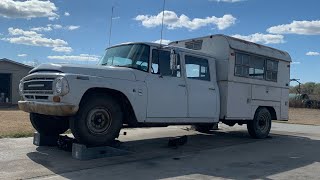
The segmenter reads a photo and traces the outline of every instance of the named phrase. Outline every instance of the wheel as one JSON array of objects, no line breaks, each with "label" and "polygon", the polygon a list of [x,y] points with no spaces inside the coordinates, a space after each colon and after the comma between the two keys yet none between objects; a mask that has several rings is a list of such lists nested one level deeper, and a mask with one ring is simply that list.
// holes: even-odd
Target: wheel
[{"label": "wheel", "polygon": [[271,128],[272,118],[271,120],[271,115],[267,108],[258,108],[256,112],[253,120],[249,121],[247,124],[247,128],[249,133],[251,137],[259,139],[266,138],[269,134]]},{"label": "wheel", "polygon": [[209,133],[211,129],[212,131],[214,127],[214,124],[195,124],[197,125],[193,125],[192,128],[193,129],[199,132],[204,133]]},{"label": "wheel", "polygon": [[112,142],[119,136],[120,129],[122,128],[123,124],[122,122],[123,116],[122,110],[120,105],[113,97],[102,94],[96,94],[89,98],[84,99],[84,101],[81,105],[79,110],[76,116],[70,119],[70,128],[74,136],[78,142],[84,144],[88,146],[95,146],[108,145]]},{"label": "wheel", "polygon": [[30,113],[30,119],[31,123],[38,133],[49,136],[55,136],[63,133],[69,129],[69,122],[68,118],[62,117],[51,116],[38,114],[34,113]]}]

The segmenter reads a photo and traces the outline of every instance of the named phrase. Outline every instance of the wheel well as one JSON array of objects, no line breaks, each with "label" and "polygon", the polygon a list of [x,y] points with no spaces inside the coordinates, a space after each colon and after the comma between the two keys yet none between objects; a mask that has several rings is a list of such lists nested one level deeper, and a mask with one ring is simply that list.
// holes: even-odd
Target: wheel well
[{"label": "wheel well", "polygon": [[81,104],[88,98],[91,97],[95,94],[99,93],[100,94],[108,94],[115,98],[120,104],[124,115],[123,123],[126,124],[133,126],[134,126],[137,124],[138,124],[133,108],[129,100],[126,95],[125,95],[121,92],[113,89],[105,88],[91,88],[87,90],[82,97],[80,102],[80,106],[81,108]]},{"label": "wheel well", "polygon": [[258,110],[260,108],[267,108],[271,115],[272,120],[277,120],[277,116],[276,112],[274,108],[270,106],[260,106],[260,107],[256,109]]}]

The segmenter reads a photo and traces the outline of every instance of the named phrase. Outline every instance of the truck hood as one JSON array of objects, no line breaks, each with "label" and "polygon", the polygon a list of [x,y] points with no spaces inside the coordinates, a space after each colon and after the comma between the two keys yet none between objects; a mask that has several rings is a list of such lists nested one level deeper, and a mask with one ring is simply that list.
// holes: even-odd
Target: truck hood
[{"label": "truck hood", "polygon": [[85,65],[65,64],[53,64],[49,63],[51,64],[42,64],[31,70],[30,73],[41,72],[56,72],[74,74],[93,76],[111,78],[123,79],[128,80],[136,80],[135,74],[132,69],[124,67],[112,67],[108,66],[92,65]]}]

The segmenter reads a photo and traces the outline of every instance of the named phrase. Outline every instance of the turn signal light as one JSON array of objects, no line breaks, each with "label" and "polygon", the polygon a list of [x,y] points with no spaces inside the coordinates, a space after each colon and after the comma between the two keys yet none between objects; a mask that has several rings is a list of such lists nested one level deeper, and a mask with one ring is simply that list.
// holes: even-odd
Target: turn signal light
[{"label": "turn signal light", "polygon": [[60,97],[58,96],[54,96],[53,99],[54,102],[60,102]]}]

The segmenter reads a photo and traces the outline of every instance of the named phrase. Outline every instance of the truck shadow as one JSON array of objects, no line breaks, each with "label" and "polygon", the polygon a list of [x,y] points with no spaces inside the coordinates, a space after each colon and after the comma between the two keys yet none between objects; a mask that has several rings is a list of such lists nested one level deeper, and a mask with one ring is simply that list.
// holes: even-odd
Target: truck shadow
[{"label": "truck shadow", "polygon": [[219,177],[221,178],[244,179],[252,179],[256,178],[269,179],[284,176],[287,172],[296,173],[298,168],[307,168],[320,160],[319,152],[320,146],[320,141],[304,137],[289,135],[272,134],[271,137],[263,140],[256,140],[252,139],[243,131],[233,131],[227,132],[215,131],[209,134],[197,134],[189,135],[187,144],[176,149],[167,147],[168,137],[164,138],[149,139],[129,141],[122,145],[133,153],[123,156],[119,156],[83,161],[72,159],[70,152],[65,152],[53,147],[38,147],[36,152],[27,153],[27,156],[33,161],[41,165],[55,174],[71,179],[105,178],[122,179],[157,179],[177,177],[185,177],[194,179]]}]

